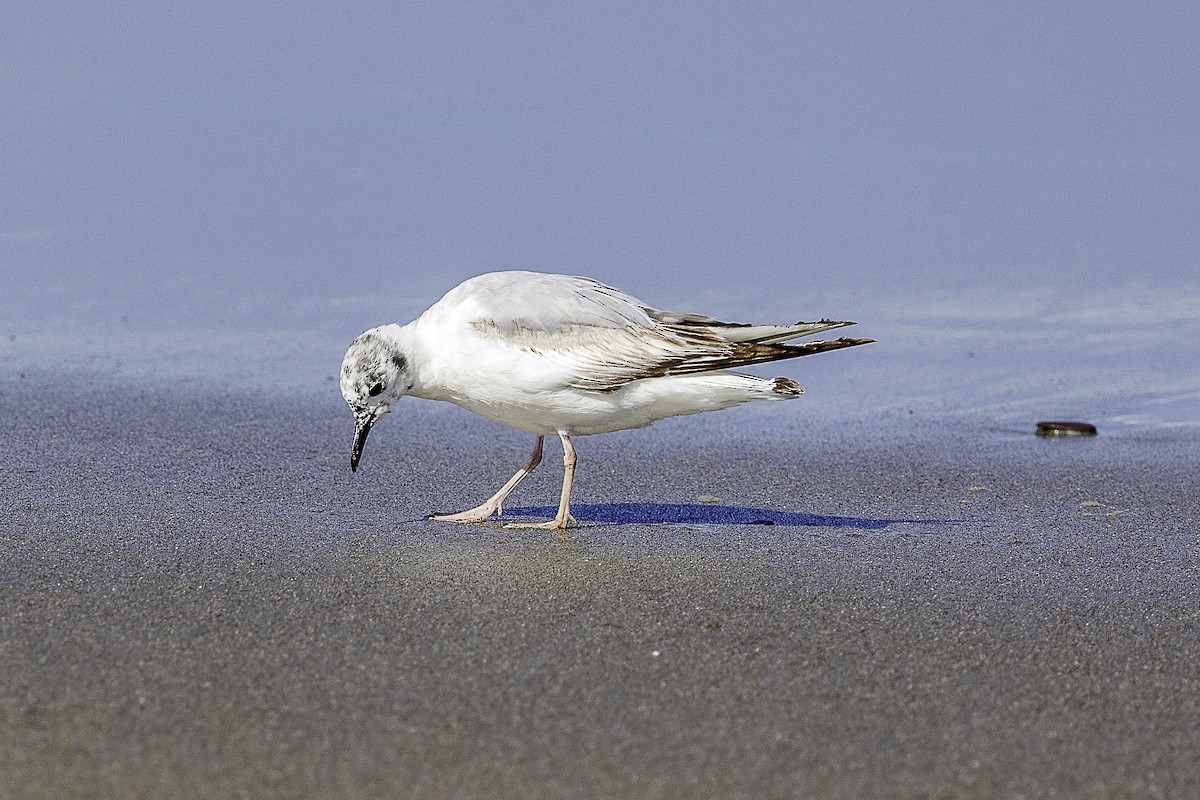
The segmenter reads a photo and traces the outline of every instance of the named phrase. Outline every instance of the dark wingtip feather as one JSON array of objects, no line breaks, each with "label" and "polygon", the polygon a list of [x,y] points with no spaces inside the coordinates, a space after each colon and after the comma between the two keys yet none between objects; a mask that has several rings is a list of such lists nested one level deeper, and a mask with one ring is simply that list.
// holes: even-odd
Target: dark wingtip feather
[{"label": "dark wingtip feather", "polygon": [[782,358],[795,357],[872,343],[876,340],[865,338],[853,338],[844,337],[829,341],[820,341],[796,345],[777,345],[789,353]]}]

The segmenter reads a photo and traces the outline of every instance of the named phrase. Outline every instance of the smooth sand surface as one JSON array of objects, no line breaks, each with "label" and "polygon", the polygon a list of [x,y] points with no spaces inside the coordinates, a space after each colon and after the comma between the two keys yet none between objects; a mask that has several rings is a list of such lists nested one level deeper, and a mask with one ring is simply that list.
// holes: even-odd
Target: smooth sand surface
[{"label": "smooth sand surface", "polygon": [[[879,420],[808,419],[799,400],[779,415],[737,410],[581,441],[576,513],[591,524],[568,534],[422,521],[422,515],[478,504],[526,458],[528,438],[433,404],[406,403],[374,432],[358,476],[348,472],[351,420],[337,395],[275,397],[186,385],[173,391],[34,376],[0,382],[0,797],[425,797],[836,798],[911,797],[1200,797],[1200,603],[1196,429],[1131,431],[1056,442],[966,418],[934,419],[901,413]],[[557,446],[512,505],[545,509],[555,500],[560,472]]]}]

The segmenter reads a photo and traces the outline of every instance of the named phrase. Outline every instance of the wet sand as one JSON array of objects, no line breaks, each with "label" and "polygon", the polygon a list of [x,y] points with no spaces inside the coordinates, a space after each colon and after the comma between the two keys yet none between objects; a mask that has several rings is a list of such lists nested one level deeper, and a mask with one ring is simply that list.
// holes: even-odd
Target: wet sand
[{"label": "wet sand", "polygon": [[[778,419],[744,410],[662,423],[650,430],[581,439],[575,514],[589,524],[567,535],[423,521],[423,515],[478,504],[525,459],[529,440],[450,408],[407,402],[375,431],[358,475],[348,472],[350,417],[335,392],[281,398],[205,387],[84,386],[38,376],[0,379],[0,797],[748,797],[1183,797],[1200,795],[1200,620],[1196,429],[1130,431],[1059,442],[965,417],[906,415],[864,420],[789,410]],[[560,475],[556,448],[517,494],[511,512],[548,513]]]}]

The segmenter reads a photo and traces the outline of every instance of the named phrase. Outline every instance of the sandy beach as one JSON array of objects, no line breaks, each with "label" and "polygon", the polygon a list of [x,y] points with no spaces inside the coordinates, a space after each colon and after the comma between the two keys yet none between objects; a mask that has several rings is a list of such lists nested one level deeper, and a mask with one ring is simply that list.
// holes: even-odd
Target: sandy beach
[{"label": "sandy beach", "polygon": [[[1200,661],[1195,428],[1051,441],[966,416],[863,420],[729,412],[581,441],[575,513],[585,524],[567,535],[423,521],[423,515],[477,504],[525,458],[525,437],[434,403],[403,405],[374,435],[358,476],[348,472],[350,421],[335,392],[281,397],[204,386],[63,385],[49,376],[7,377],[0,392],[0,548],[0,797],[747,797],[1190,797],[1200,791]],[[559,453],[552,449],[540,471],[519,490],[511,513],[546,513],[556,497]]]},{"label": "sandy beach", "polygon": [[[896,3],[637,3],[589,8],[545,3],[66,3],[7,3],[0,76],[4,192],[0,193],[0,800],[311,798],[979,800],[1200,798],[1200,263],[1197,13],[1193,5]],[[357,475],[349,470],[353,421],[337,385],[347,345],[368,328],[413,320],[463,280],[500,269],[589,276],[670,313],[759,325],[854,319],[841,333],[876,343],[746,371],[797,381],[805,396],[660,423],[649,429],[581,438],[572,510],[583,524],[565,534],[427,520],[481,504],[529,457],[531,439],[451,407],[407,399],[373,430]],[[550,518],[560,496],[561,443],[548,439],[542,467],[510,497],[506,518]],[[523,295],[511,308],[517,330],[572,306]],[[1096,437],[1038,438],[1038,421],[1090,422]],[[452,348],[445,355],[502,377],[504,356]]]}]

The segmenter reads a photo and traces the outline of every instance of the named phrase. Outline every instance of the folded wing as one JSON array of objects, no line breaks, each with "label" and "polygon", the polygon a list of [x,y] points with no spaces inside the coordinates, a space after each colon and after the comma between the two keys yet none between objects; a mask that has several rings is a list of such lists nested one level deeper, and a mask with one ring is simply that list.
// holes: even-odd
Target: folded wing
[{"label": "folded wing", "polygon": [[791,345],[785,342],[855,323],[831,320],[782,326],[727,323],[703,315],[659,311],[626,294],[591,279],[526,273],[529,279],[496,281],[486,292],[472,292],[471,324],[477,333],[497,345],[521,349],[529,359],[543,360],[547,369],[564,376],[565,387],[609,392],[635,380],[727,369],[808,355],[868,343],[874,340],[845,338]]}]

